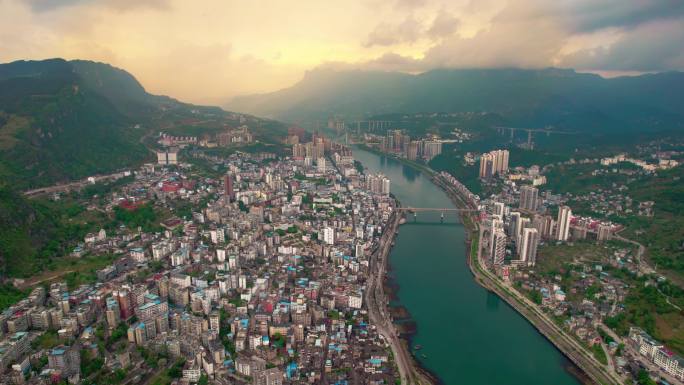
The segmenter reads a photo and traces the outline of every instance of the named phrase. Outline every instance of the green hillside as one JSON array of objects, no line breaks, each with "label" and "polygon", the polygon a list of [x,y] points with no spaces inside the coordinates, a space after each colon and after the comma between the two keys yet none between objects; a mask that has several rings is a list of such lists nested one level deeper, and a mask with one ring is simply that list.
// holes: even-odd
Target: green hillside
[{"label": "green hillside", "polygon": [[247,124],[259,142],[276,148],[286,132],[285,126],[277,122],[225,111],[217,107],[194,106],[166,97],[149,94],[133,76],[125,71],[103,63],[52,59],[41,61],[19,61],[0,65],[0,277],[28,277],[46,269],[56,269],[74,245],[89,231],[95,231],[101,226],[112,226],[110,218],[84,211],[79,201],[65,200],[57,202],[25,198],[20,191],[136,166],[156,159],[148,147],[154,145],[153,136],[161,131],[179,135],[201,135]]},{"label": "green hillside", "polygon": [[[276,142],[285,135],[284,126],[280,123],[228,112],[216,107],[196,106],[179,102],[168,97],[149,94],[131,74],[107,64],[76,60],[51,59],[42,61],[19,61],[0,65],[0,158],[0,182],[22,190],[80,178],[99,173],[105,173],[155,159],[143,142],[143,137],[163,131],[168,131],[178,135],[198,135],[218,129],[224,129],[226,123],[237,127],[243,121],[248,123],[256,138],[268,142]],[[197,124],[210,120],[213,125]]]},{"label": "green hillside", "polygon": [[[0,147],[4,150],[0,154],[0,180],[20,189],[44,185],[108,171],[142,161],[151,155],[139,141],[144,132],[133,127],[135,123],[122,104],[118,107],[113,103],[124,99],[109,98],[103,87],[98,88],[91,87],[92,81],[82,78],[69,62],[61,60],[51,60],[42,62],[17,62],[0,66]],[[117,88],[112,84],[105,89]]]},{"label": "green hillside", "polygon": [[335,114],[349,121],[380,114],[430,112],[480,112],[495,113],[504,118],[505,124],[527,127],[553,126],[557,128],[587,132],[599,130],[607,132],[644,131],[682,129],[684,105],[684,72],[662,73],[632,77],[604,78],[594,74],[578,73],[572,70],[550,68],[539,70],[507,69],[439,69],[415,75],[392,72],[315,70],[310,72],[296,85],[273,93],[238,97],[226,105],[231,109],[289,121],[307,121],[324,120]]}]

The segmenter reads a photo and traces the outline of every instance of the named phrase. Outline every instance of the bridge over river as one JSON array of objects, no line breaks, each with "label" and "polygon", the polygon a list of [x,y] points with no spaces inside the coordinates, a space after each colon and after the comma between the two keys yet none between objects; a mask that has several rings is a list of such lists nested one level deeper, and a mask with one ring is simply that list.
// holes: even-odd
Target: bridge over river
[{"label": "bridge over river", "polygon": [[475,209],[471,209],[448,207],[397,207],[396,210],[400,212],[413,213],[414,221],[417,220],[418,212],[440,212],[440,219],[443,223],[446,213],[454,213],[459,214],[465,212],[476,212],[480,211]]}]

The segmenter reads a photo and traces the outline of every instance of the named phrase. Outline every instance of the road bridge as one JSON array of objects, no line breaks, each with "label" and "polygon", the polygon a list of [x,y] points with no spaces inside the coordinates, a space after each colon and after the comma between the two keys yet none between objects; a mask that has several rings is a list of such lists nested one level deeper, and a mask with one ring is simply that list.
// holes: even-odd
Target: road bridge
[{"label": "road bridge", "polygon": [[459,208],[436,208],[414,207],[397,207],[396,210],[400,212],[413,213],[414,221],[417,221],[417,216],[418,212],[439,212],[441,217],[441,222],[444,223],[445,213],[456,213],[458,214],[466,212],[475,212],[480,211],[475,209]]},{"label": "road bridge", "polygon": [[[357,135],[364,124],[368,131],[383,130],[390,128],[394,121],[374,120],[366,120],[364,121],[355,121],[357,133]],[[350,128],[352,127],[350,124]]]},{"label": "road bridge", "polygon": [[521,128],[517,127],[495,126],[494,128],[498,130],[502,134],[506,132],[506,131],[510,131],[510,138],[512,142],[516,131],[523,131],[527,132],[527,148],[532,150],[533,146],[532,137],[533,133],[544,133],[548,136],[552,134],[570,135],[574,135],[579,133],[572,131],[564,131],[553,129],[553,127],[539,128]]},{"label": "road bridge", "polygon": [[475,212],[480,211],[476,209],[456,208],[434,208],[412,207],[398,207],[395,209],[399,211],[410,212]]}]

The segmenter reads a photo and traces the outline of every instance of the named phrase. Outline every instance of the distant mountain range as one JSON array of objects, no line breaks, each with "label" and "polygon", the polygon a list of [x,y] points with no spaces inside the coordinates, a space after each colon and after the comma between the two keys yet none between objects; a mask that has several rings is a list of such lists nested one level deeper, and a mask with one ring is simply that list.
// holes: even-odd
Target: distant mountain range
[{"label": "distant mountain range", "polygon": [[308,72],[300,82],[289,88],[267,94],[238,97],[226,105],[229,109],[289,121],[324,120],[333,115],[338,115],[350,120],[391,113],[480,111],[500,114],[511,125],[534,127],[551,126],[576,130],[668,130],[681,128],[684,121],[684,73],[672,72],[629,77],[605,78],[592,74],[580,73],[570,70],[552,68],[537,70],[507,69],[432,70],[418,75],[389,72],[316,70]]},{"label": "distant mountain range", "polygon": [[225,117],[229,113],[217,107],[203,107],[183,103],[168,97],[149,94],[130,73],[107,64],[78,60],[51,59],[40,61],[18,61],[0,65],[0,184],[22,189],[50,184],[131,166],[154,157],[142,142],[145,136],[184,121],[198,119],[199,114]]},{"label": "distant mountain range", "polygon": [[[292,87],[274,93],[236,98],[227,106],[232,110],[288,121],[325,120],[333,114],[350,120],[388,113],[481,111],[496,113],[501,124],[532,127],[552,126],[562,129],[613,132],[666,130],[680,130],[684,122],[684,73],[676,72],[606,79],[596,75],[577,73],[571,70],[548,69],[542,70],[491,69],[487,70],[434,70],[419,75],[385,72],[314,70]],[[0,65],[0,183],[23,189],[69,180],[128,166],[150,159],[152,155],[142,143],[145,136],[184,121],[198,118],[196,113],[218,116],[229,113],[216,107],[202,107],[183,103],[168,97],[149,94],[131,74],[107,64],[76,60],[51,59],[42,61],[20,61]],[[254,126],[260,127],[262,140],[284,133],[284,126],[258,119]]]}]

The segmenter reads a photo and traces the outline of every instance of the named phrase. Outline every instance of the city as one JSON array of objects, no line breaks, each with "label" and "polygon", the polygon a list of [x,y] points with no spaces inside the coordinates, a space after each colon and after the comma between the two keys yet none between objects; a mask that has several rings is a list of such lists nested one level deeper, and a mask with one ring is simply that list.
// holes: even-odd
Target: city
[{"label": "city", "polygon": [[0,385],[684,385],[684,3],[680,0],[639,1],[631,0],[424,0],[348,1],[3,0],[0,9]]},{"label": "city", "polygon": [[[91,209],[137,213],[143,205],[171,209],[180,202],[191,203],[189,215],[169,217],[158,224],[120,226],[116,231],[89,233],[72,253],[76,258],[86,255],[117,255],[115,262],[97,271],[96,282],[75,286],[63,281],[35,288],[28,298],[4,311],[2,321],[7,329],[2,351],[3,369],[11,365],[12,380],[21,384],[29,371],[40,373],[26,383],[66,380],[96,383],[102,381],[163,383],[165,376],[192,383],[209,379],[234,383],[279,384],[285,381],[369,383],[393,382],[397,369],[388,344],[389,335],[370,320],[365,292],[370,281],[372,255],[378,251],[381,236],[390,225],[396,203],[389,196],[389,179],[356,171],[350,155],[330,154],[329,143],[318,137],[320,147],[315,166],[310,157],[295,156],[278,161],[263,154],[240,153],[220,161],[231,171],[220,180],[197,177],[191,165],[180,162],[171,170],[167,159],[132,172],[132,180],[99,199],[103,204]],[[324,153],[337,161],[326,163]]]}]

